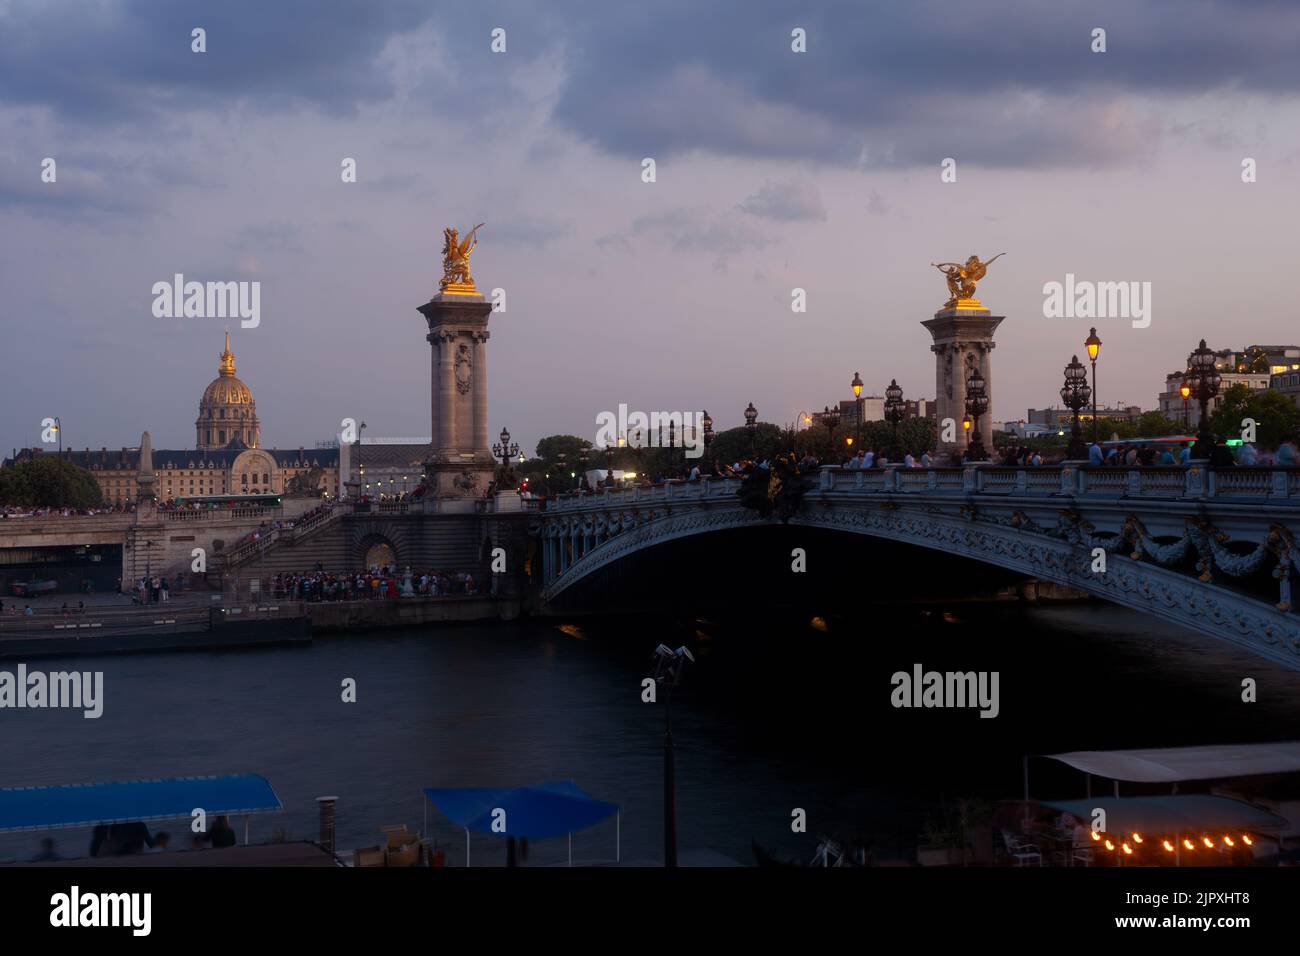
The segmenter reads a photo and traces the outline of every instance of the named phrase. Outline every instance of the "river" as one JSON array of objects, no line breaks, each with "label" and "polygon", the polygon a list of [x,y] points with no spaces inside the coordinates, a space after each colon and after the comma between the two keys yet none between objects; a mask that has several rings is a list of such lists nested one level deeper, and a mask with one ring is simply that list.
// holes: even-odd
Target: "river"
[{"label": "river", "polygon": [[[506,786],[563,778],[622,808],[621,847],[624,859],[661,860],[663,706],[641,702],[641,686],[655,644],[688,645],[697,657],[673,703],[678,762],[680,841],[683,852],[707,849],[750,864],[752,838],[783,855],[808,859],[820,833],[864,835],[882,856],[909,857],[926,817],[942,800],[1015,798],[1021,791],[1021,755],[1065,750],[1261,741],[1300,738],[1300,677],[1215,641],[1119,608],[1095,604],[972,604],[864,609],[860,614],[819,620],[789,611],[688,620],[628,617],[460,626],[318,638],[311,646],[218,652],[174,652],[27,662],[30,668],[104,670],[104,716],[90,721],[76,711],[0,710],[0,785],[11,787],[255,771],[270,780],[286,810],[252,819],[253,840],[316,838],[318,795],[338,795],[338,847],[344,850],[377,843],[381,824],[423,825],[423,787]],[[981,719],[975,710],[895,709],[890,676],[919,664],[928,670],[998,670],[1000,699],[997,719]],[[612,821],[574,837],[576,860],[610,859],[616,850]],[[447,849],[449,866],[464,863],[464,833],[428,809],[432,832]],[[43,833],[0,834],[0,858],[29,858]],[[1082,796],[1082,781],[1036,760],[1055,796]],[[562,838],[533,846],[529,863],[559,862],[567,851]],[[501,863],[501,842],[476,836],[474,864]],[[53,833],[64,855],[84,854],[89,831]],[[1258,703],[1241,702],[1241,680],[1258,681]],[[794,808],[808,812],[808,834],[790,832]],[[341,701],[343,679],[357,681],[357,702]],[[184,821],[162,827],[183,834]]]}]

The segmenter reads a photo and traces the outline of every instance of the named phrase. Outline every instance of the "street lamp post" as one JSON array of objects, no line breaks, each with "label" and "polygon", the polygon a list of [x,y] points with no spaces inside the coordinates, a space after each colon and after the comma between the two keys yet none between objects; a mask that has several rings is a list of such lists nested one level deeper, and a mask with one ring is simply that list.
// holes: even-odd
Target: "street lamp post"
[{"label": "street lamp post", "polygon": [[1070,441],[1068,451],[1068,458],[1075,460],[1087,459],[1087,452],[1083,443],[1078,410],[1088,405],[1092,391],[1087,382],[1087,371],[1075,355],[1064,370],[1065,378],[1064,384],[1060,391],[1061,400],[1073,413]]},{"label": "street lamp post", "polygon": [[861,393],[864,385],[859,372],[855,372],[854,378],[851,383],[851,387],[855,398],[855,431],[861,429],[863,422],[863,402],[861,398]]},{"label": "street lamp post", "polygon": [[758,412],[751,401],[744,411],[745,426],[749,437],[750,455],[750,459],[754,458],[755,452],[755,435]]},{"label": "street lamp post", "polygon": [[1186,375],[1183,376],[1179,390],[1183,401],[1183,420],[1184,430],[1190,429],[1190,422],[1188,401],[1191,393],[1191,389],[1188,383]]},{"label": "street lamp post", "polygon": [[1192,453],[1193,458],[1208,459],[1214,443],[1214,438],[1209,425],[1208,403],[1218,394],[1221,383],[1221,376],[1216,366],[1214,353],[1206,346],[1206,342],[1202,338],[1197,349],[1190,353],[1188,361],[1188,374],[1185,380],[1190,386],[1190,394],[1198,400],[1199,414],[1197,440]]},{"label": "street lamp post", "polygon": [[898,433],[899,425],[903,417],[904,411],[903,390],[897,385],[896,379],[892,379],[886,390],[885,409],[885,417],[892,425],[892,446],[890,454],[891,461],[897,461],[901,459]]},{"label": "street lamp post", "polygon": [[966,413],[971,422],[971,436],[968,448],[968,461],[973,462],[982,462],[988,459],[982,440],[982,430],[981,419],[989,407],[985,380],[979,370],[975,367],[966,381]]},{"label": "street lamp post", "polygon": [[664,864],[666,868],[677,868],[677,829],[675,791],[675,766],[671,719],[671,706],[672,690],[680,684],[686,664],[695,660],[690,651],[683,646],[674,651],[661,643],[656,649],[654,657],[655,666],[653,680],[664,689],[665,717],[664,760]]},{"label": "street lamp post", "polygon": [[363,432],[367,426],[365,422],[361,422],[358,428],[357,443],[358,484],[361,492],[361,496],[364,497],[366,488],[364,466],[362,456],[362,444]]},{"label": "street lamp post", "polygon": [[1093,439],[1094,444],[1098,441],[1099,429],[1097,417],[1097,400],[1098,396],[1096,384],[1096,377],[1097,361],[1102,343],[1096,332],[1096,327],[1091,327],[1089,336],[1085,341],[1085,346],[1091,363],[1092,375],[1092,386],[1091,393],[1092,399]]},{"label": "street lamp post", "polygon": [[55,416],[54,421],[59,443],[58,459],[59,463],[59,509],[63,507],[66,496],[64,480],[63,453],[63,431],[60,417]]},{"label": "street lamp post", "polygon": [[493,454],[501,459],[503,470],[508,470],[510,465],[510,459],[521,453],[518,444],[511,442],[511,435],[505,426],[499,436],[500,442],[493,445]]},{"label": "street lamp post", "polygon": [[839,409],[831,410],[828,406],[824,406],[823,415],[823,423],[827,426],[829,437],[829,454],[833,457],[835,454],[834,433],[840,422],[841,415]]}]

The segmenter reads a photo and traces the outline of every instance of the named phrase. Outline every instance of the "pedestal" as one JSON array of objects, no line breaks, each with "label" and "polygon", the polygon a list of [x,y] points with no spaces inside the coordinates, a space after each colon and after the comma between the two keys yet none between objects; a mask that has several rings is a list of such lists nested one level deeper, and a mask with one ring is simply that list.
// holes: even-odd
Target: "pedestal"
[{"label": "pedestal", "polygon": [[[993,336],[995,330],[1005,317],[992,315],[988,309],[972,307],[976,300],[962,300],[957,307],[942,309],[930,320],[920,323],[932,334],[933,344],[930,350],[936,354],[936,398],[937,454],[962,455],[969,444],[969,437],[961,426],[966,413],[966,383],[971,371],[977,368],[986,383],[985,393],[989,399],[989,410],[973,425],[982,437],[986,450],[991,448],[992,380],[990,354],[994,347]],[[945,419],[951,419],[955,426],[955,441],[944,442]]]},{"label": "pedestal", "polygon": [[431,344],[431,450],[425,462],[426,498],[435,502],[438,511],[472,510],[473,502],[484,497],[495,470],[495,461],[489,449],[486,345],[491,304],[479,293],[439,294],[417,310],[425,317],[429,329],[426,339]]}]

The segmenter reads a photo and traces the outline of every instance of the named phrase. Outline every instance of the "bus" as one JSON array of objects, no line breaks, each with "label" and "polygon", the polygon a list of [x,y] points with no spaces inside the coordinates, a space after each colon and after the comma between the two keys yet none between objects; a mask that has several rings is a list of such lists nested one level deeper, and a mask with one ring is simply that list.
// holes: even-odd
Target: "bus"
[{"label": "bus", "polygon": [[282,506],[282,495],[277,493],[265,494],[235,494],[178,496],[173,500],[176,507],[196,510],[242,508],[256,507],[263,508],[278,508]]}]

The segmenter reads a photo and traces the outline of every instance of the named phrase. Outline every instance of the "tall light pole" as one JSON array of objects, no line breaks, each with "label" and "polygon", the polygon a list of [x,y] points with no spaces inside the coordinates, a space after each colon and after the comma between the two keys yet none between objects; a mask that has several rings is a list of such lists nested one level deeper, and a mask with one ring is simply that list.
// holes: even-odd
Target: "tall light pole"
[{"label": "tall light pole", "polygon": [[898,434],[899,425],[903,417],[904,412],[903,391],[897,384],[895,379],[891,379],[891,384],[886,388],[885,417],[892,425],[892,446],[890,455],[891,461],[897,462],[901,457]]},{"label": "tall light pole", "polygon": [[713,421],[708,412],[704,409],[702,418],[703,438],[708,465],[710,473],[716,472],[716,468],[713,461],[710,447],[714,439]]},{"label": "tall light pole", "polygon": [[1073,413],[1068,458],[1075,460],[1087,459],[1087,452],[1083,445],[1082,436],[1079,419],[1079,410],[1088,405],[1091,395],[1091,389],[1087,383],[1087,371],[1075,355],[1064,371],[1065,379],[1060,395],[1063,402]]},{"label": "tall light pole", "polygon": [[686,663],[695,661],[690,651],[683,646],[674,651],[661,643],[655,650],[653,680],[664,690],[665,716],[664,762],[664,864],[666,868],[677,868],[677,830],[675,788],[675,764],[671,720],[671,706],[672,690],[681,683]]},{"label": "tall light pole", "polygon": [[362,459],[362,444],[363,432],[367,426],[365,422],[359,424],[357,443],[358,483],[361,488],[361,493],[364,497],[366,488],[365,481],[364,465]]},{"label": "tall light pole", "polygon": [[59,504],[60,510],[63,506],[66,495],[64,481],[63,456],[63,431],[60,417],[54,416],[55,428],[59,442],[58,460],[59,482]]},{"label": "tall light pole", "polygon": [[749,437],[750,455],[751,460],[755,457],[755,432],[758,413],[752,402],[750,402],[744,411],[745,427]]},{"label": "tall light pole", "polygon": [[1192,457],[1200,459],[1208,459],[1215,440],[1209,425],[1208,403],[1218,394],[1221,382],[1221,376],[1216,366],[1214,353],[1206,345],[1206,341],[1202,338],[1197,349],[1190,353],[1188,360],[1188,377],[1190,381],[1191,394],[1197,399],[1199,406],[1199,419],[1196,445],[1193,450]]},{"label": "tall light pole", "polygon": [[1185,431],[1190,428],[1189,408],[1188,401],[1191,393],[1191,389],[1188,383],[1186,374],[1183,376],[1179,390],[1183,401],[1183,422]]},{"label": "tall light pole", "polygon": [[972,431],[968,448],[968,460],[972,462],[982,462],[987,460],[987,454],[982,441],[982,417],[988,411],[989,405],[986,388],[986,382],[978,368],[971,371],[966,383],[966,411],[972,427]]},{"label": "tall light pole", "polygon": [[1096,327],[1091,327],[1089,336],[1085,341],[1085,346],[1091,363],[1092,375],[1092,385],[1091,394],[1092,398],[1093,442],[1097,444],[1099,431],[1097,416],[1097,400],[1098,396],[1096,384],[1096,377],[1097,361],[1102,343],[1096,332]]},{"label": "tall light pole", "polygon": [[851,385],[852,390],[855,397],[855,433],[860,430],[863,424],[863,403],[861,398],[861,394],[864,384],[858,372],[855,372]]}]

